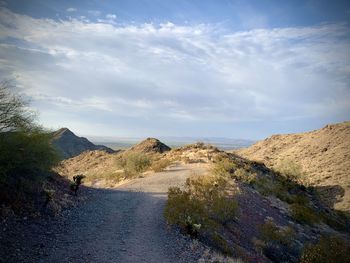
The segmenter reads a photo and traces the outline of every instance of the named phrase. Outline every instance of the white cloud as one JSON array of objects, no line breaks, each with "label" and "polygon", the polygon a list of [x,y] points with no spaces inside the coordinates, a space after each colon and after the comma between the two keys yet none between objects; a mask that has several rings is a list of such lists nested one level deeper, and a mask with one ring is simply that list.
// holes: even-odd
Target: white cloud
[{"label": "white cloud", "polygon": [[107,13],[106,18],[112,20],[114,20],[118,17],[114,14],[108,14]]},{"label": "white cloud", "polygon": [[24,92],[32,97],[37,108],[41,111],[56,110],[57,115],[67,112],[81,114],[88,112],[91,118],[100,113],[113,118],[167,119],[176,122],[217,121],[226,122],[286,120],[294,118],[317,118],[321,116],[350,113],[350,89],[349,85],[350,51],[349,29],[343,24],[325,24],[316,26],[293,28],[262,29],[239,32],[222,31],[211,25],[178,26],[169,22],[164,24],[118,25],[114,22],[116,15],[107,15],[105,20],[94,23],[76,19],[65,21],[56,21],[48,19],[36,19],[3,9],[0,18],[0,40],[2,44],[0,54],[1,75],[16,75],[18,83],[24,86]]},{"label": "white cloud", "polygon": [[75,12],[78,10],[76,8],[70,7],[65,10],[68,12]]}]

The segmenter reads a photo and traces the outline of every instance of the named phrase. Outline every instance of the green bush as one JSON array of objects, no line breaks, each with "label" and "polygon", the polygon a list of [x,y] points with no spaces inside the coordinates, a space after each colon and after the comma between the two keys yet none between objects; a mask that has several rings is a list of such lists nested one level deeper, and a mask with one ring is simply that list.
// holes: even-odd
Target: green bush
[{"label": "green bush", "polygon": [[259,179],[255,180],[253,186],[258,192],[264,196],[268,196],[268,195],[272,194],[271,189],[271,188],[273,184],[271,184],[272,180],[266,177],[260,177]]},{"label": "green bush", "polygon": [[38,129],[34,129],[31,131],[21,131],[0,133],[0,199],[6,204],[10,205],[16,210],[24,206],[24,201],[28,206],[34,195],[42,193],[42,184],[51,172],[51,168],[57,164],[59,160],[57,153],[50,143],[50,134]]},{"label": "green bush", "polygon": [[234,173],[237,168],[237,165],[233,162],[227,158],[222,158],[216,162],[212,170],[212,172],[214,175],[221,176],[229,177],[230,176]]},{"label": "green bush", "polygon": [[0,173],[1,181],[10,176],[16,176],[29,174],[37,172],[45,172],[58,163],[59,159],[56,151],[50,143],[51,135],[39,129],[29,132],[22,131],[7,133],[0,133],[0,166],[1,168]]},{"label": "green bush", "polygon": [[160,172],[164,170],[166,168],[171,164],[171,161],[165,158],[158,160],[153,162],[151,166],[151,169],[155,172]]},{"label": "green bush", "polygon": [[341,211],[335,211],[332,211],[332,213],[321,212],[320,215],[321,220],[326,224],[333,228],[334,229],[340,231],[349,231],[349,219],[346,217],[342,216]]},{"label": "green bush", "polygon": [[207,231],[212,232],[219,226],[233,219],[236,214],[237,208],[237,202],[231,197],[229,197],[226,191],[227,182],[222,178],[215,176],[201,176],[197,177],[191,177],[187,179],[184,191],[177,187],[170,187],[168,193],[168,199],[164,213],[166,220],[171,224],[179,225],[182,229],[186,230],[188,234],[193,234],[187,230],[189,229],[197,229],[197,231]]},{"label": "green bush", "polygon": [[215,232],[212,237],[214,242],[215,246],[219,249],[226,255],[233,255],[234,252],[232,247],[231,247],[226,239],[222,236],[219,233]]},{"label": "green bush", "polygon": [[295,237],[295,232],[293,228],[289,226],[283,227],[278,226],[274,223],[272,219],[269,219],[263,224],[258,227],[259,232],[260,240],[256,240],[255,243],[259,248],[261,248],[266,257],[268,257],[271,261],[276,262],[293,262],[296,261],[292,259],[294,256],[293,241]]},{"label": "green bush", "polygon": [[231,177],[235,178],[240,181],[249,184],[253,184],[257,179],[257,174],[255,173],[250,172],[242,168],[237,168],[239,169],[236,169]]},{"label": "green bush", "polygon": [[322,236],[316,244],[310,244],[306,245],[303,251],[300,262],[303,263],[346,263],[350,262],[350,247],[349,242],[337,236]]},{"label": "green bush", "polygon": [[306,183],[306,176],[302,169],[302,167],[298,164],[291,160],[287,159],[285,159],[280,162],[275,169],[278,172],[282,175],[288,180],[298,183]]},{"label": "green bush", "polygon": [[264,196],[270,196],[268,195],[274,196],[285,202],[289,204],[293,204],[295,203],[303,205],[303,204],[308,205],[310,201],[306,195],[305,188],[297,182],[290,179],[291,177],[282,176],[278,173],[272,177],[262,176],[258,177],[255,173],[248,182],[249,183]]},{"label": "green bush", "polygon": [[301,223],[312,225],[320,222],[320,218],[318,214],[309,206],[308,205],[295,203],[295,204],[290,205],[291,216],[297,221]]},{"label": "green bush", "polygon": [[[57,152],[50,143],[51,138],[51,134],[46,132],[35,124],[32,112],[28,110],[26,102],[19,96],[12,93],[13,90],[10,81],[4,81],[0,83],[0,199],[4,204],[9,205],[17,211],[26,206],[28,206],[34,201],[34,197],[43,193],[42,185],[45,180],[50,174],[51,168],[57,164],[59,160]],[[49,195],[46,193],[45,205],[51,200]]]},{"label": "green bush", "polygon": [[291,227],[287,227],[283,228],[279,227],[271,220],[267,220],[266,222],[258,227],[261,239],[262,240],[267,243],[270,242],[275,242],[279,243],[283,245],[289,246],[292,242],[295,236],[295,232]]},{"label": "green bush", "polygon": [[131,153],[126,153],[121,156],[118,160],[118,165],[122,168],[124,169],[124,174],[125,172],[126,177],[132,177],[137,175],[145,171],[150,167],[151,163],[151,161],[149,157],[145,154],[134,152],[129,152]]}]

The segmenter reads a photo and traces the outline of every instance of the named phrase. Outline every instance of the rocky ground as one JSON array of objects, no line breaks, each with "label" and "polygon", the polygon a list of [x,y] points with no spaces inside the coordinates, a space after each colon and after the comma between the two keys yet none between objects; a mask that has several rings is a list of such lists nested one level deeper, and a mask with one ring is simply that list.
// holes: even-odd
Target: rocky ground
[{"label": "rocky ground", "polygon": [[168,187],[182,185],[187,177],[193,172],[201,174],[205,171],[206,167],[202,165],[191,164],[173,166],[170,170],[147,177],[138,179],[112,190],[92,189],[85,189],[83,194],[88,195],[88,200],[83,202],[71,209],[67,209],[56,218],[32,219],[27,218],[15,221],[3,222],[0,236],[1,248],[0,257],[2,262],[195,262],[201,259],[205,255],[206,247],[197,243],[193,243],[191,239],[171,228],[167,227],[162,214]]},{"label": "rocky ground", "polygon": [[[172,186],[182,187],[189,176],[201,176],[212,172],[212,160],[222,157],[230,158],[242,166],[249,167],[264,177],[272,172],[264,166],[244,159],[238,156],[221,152],[217,148],[198,144],[169,151],[163,155],[174,163],[164,171],[159,173],[149,172],[145,173],[139,178],[126,181],[114,188],[102,189],[83,187],[78,200],[73,208],[64,210],[59,216],[35,219],[25,218],[2,221],[0,236],[0,262],[272,262],[280,262],[279,258],[285,257],[285,262],[297,262],[303,246],[307,243],[318,239],[321,233],[334,234],[335,231],[323,223],[308,225],[298,223],[291,217],[288,204],[272,195],[262,195],[251,186],[236,180],[232,180],[232,191],[237,192],[238,211],[237,216],[221,229],[223,235],[235,252],[233,256],[244,261],[223,257],[207,247],[205,238],[200,238],[199,242],[181,234],[176,228],[170,227],[165,222],[163,214],[168,188]],[[259,247],[262,243],[259,227],[268,221],[272,220],[277,227],[291,227],[295,233],[291,237],[291,246],[287,250],[273,248],[269,253],[269,258]],[[107,164],[111,156],[98,152],[88,152],[72,159],[80,165],[92,159]],[[348,232],[339,233],[348,239]],[[75,173],[76,166],[72,166]],[[110,154],[114,158],[116,154]]]}]

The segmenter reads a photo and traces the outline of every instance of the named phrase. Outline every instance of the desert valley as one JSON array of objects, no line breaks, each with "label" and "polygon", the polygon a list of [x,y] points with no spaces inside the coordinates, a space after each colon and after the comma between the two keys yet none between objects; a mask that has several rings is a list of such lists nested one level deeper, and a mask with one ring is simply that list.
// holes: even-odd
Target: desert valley
[{"label": "desert valley", "polygon": [[117,0],[0,0],[0,263],[301,263],[350,263],[350,0],[345,0],[267,0]]},{"label": "desert valley", "polygon": [[[300,134],[274,135],[247,148],[227,152],[200,142],[172,149],[157,139],[148,138],[126,150],[115,151],[104,146],[97,146],[65,128],[51,134],[51,143],[59,150],[62,161],[54,168],[55,172],[46,179],[44,193],[39,192],[18,211],[12,210],[10,206],[3,206],[3,228],[0,239],[2,250],[1,258],[6,262],[77,262],[101,261],[128,262],[279,262],[315,262],[313,258],[319,258],[318,249],[325,249],[331,244],[340,249],[332,256],[341,260],[348,255],[349,233],[349,177],[346,172],[350,169],[349,153],[350,123],[346,122],[326,126],[318,130]],[[75,195],[69,185],[78,174],[83,176],[82,183]]]}]

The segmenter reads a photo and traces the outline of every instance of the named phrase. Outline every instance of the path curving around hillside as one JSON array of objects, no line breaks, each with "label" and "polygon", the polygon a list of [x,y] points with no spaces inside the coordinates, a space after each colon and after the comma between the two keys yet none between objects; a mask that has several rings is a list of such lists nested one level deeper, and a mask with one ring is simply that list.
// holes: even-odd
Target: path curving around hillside
[{"label": "path curving around hillside", "polygon": [[[64,211],[59,218],[48,221],[25,222],[18,226],[21,234],[21,238],[12,237],[16,247],[9,246],[8,253],[3,258],[4,262],[151,262],[196,262],[204,252],[205,248],[197,244],[194,249],[192,240],[169,228],[163,217],[163,211],[166,200],[167,189],[171,186],[182,186],[187,178],[191,173],[202,174],[207,171],[207,166],[203,164],[177,164],[172,166],[166,171],[133,180],[114,189],[90,189],[91,198],[78,207]],[[11,237],[2,237],[7,239],[11,243]]]}]

